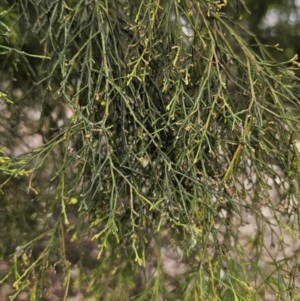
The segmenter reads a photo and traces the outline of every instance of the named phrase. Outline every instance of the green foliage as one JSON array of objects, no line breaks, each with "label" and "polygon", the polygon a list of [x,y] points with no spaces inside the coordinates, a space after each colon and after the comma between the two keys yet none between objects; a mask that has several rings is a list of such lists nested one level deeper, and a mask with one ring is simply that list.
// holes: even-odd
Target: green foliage
[{"label": "green foliage", "polygon": [[[15,177],[24,176],[28,176],[32,171],[30,170],[26,170],[25,168],[21,168],[25,165],[26,165],[27,161],[23,159],[12,159],[6,156],[2,156],[3,153],[4,155],[5,149],[6,148],[2,148],[1,150],[0,148],[0,173],[11,176]],[[8,182],[9,182],[10,178],[7,179],[1,183],[0,187],[0,191],[2,191],[3,186]]]},{"label": "green foliage", "polygon": [[0,12],[1,10],[0,17],[0,44],[3,45],[3,44],[8,45],[14,47],[19,42],[17,42],[20,37],[20,33],[18,23],[18,14],[16,10],[14,5],[10,7],[4,7],[3,4],[0,7]]},{"label": "green foliage", "polygon": [[[247,40],[256,38],[231,18],[230,11],[224,13],[226,2],[194,1],[95,1],[88,4],[85,0],[71,1],[22,1],[15,5],[21,21],[25,18],[42,46],[32,59],[39,59],[39,63],[29,60],[21,69],[37,76],[23,86],[26,101],[40,105],[42,112],[39,128],[45,143],[17,158],[3,158],[4,170],[22,175],[29,168],[33,174],[27,188],[35,193],[34,199],[42,204],[43,211],[37,211],[35,230],[15,252],[11,271],[3,279],[13,281],[15,290],[12,300],[21,291],[30,292],[31,299],[38,300],[47,284],[47,277],[54,271],[59,270],[66,297],[71,287],[81,287],[87,296],[103,300],[159,300],[159,296],[166,300],[262,300],[265,293],[277,294],[282,300],[295,293],[297,251],[280,262],[266,242],[266,231],[270,233],[272,244],[276,241],[279,252],[284,250],[283,231],[294,237],[298,230],[300,157],[297,142],[299,138],[299,79],[294,75],[299,65],[296,56],[285,63],[274,63],[266,48],[257,41],[254,46],[249,46]],[[175,249],[185,271],[178,275],[167,272],[161,249]],[[81,253],[77,262],[79,271],[73,282],[66,247],[67,242],[76,243]],[[92,241],[97,252],[97,263],[86,271],[84,261],[86,254],[81,246]],[[254,226],[252,237],[242,242],[239,228],[247,226],[247,215],[253,217]],[[61,115],[72,109],[72,116],[60,124],[50,121],[54,114]],[[277,202],[270,194],[270,180],[277,194]],[[20,48],[15,48],[17,54],[32,54]],[[39,177],[46,177],[48,185],[39,182]],[[263,214],[265,207],[270,211],[270,217]],[[11,169],[14,164],[20,164],[20,169]],[[43,247],[40,252],[34,252],[38,245]],[[41,219],[51,212],[53,217]],[[15,69],[11,79],[18,76]]]}]

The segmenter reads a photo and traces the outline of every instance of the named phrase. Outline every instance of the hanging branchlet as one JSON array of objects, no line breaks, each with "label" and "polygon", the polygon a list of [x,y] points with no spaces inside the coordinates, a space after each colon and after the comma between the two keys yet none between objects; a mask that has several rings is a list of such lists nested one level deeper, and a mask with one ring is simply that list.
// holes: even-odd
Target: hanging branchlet
[{"label": "hanging branchlet", "polygon": [[[299,67],[296,56],[284,63],[274,63],[263,45],[248,46],[247,41],[248,31],[231,19],[228,10],[224,11],[228,1],[101,1],[42,1],[22,0],[14,6],[14,13],[20,15],[20,22],[27,22],[28,30],[43,45],[35,57],[39,63],[30,60],[26,53],[14,45],[3,48],[27,57],[29,65],[38,78],[34,79],[35,91],[27,97],[36,97],[42,111],[40,128],[46,142],[22,157],[24,167],[19,172],[29,170],[38,174],[49,162],[54,153],[58,164],[50,170],[52,200],[50,208],[59,212],[54,229],[46,233],[51,239],[41,238],[46,246],[33,265],[19,275],[14,287],[19,291],[26,289],[25,276],[29,274],[39,278],[43,267],[61,265],[66,272],[68,263],[48,260],[55,244],[64,251],[64,227],[68,228],[75,242],[83,235],[96,244],[101,264],[87,277],[86,291],[105,300],[116,300],[110,291],[121,287],[125,278],[119,274],[129,269],[128,281],[133,288],[136,275],[149,266],[150,251],[161,252],[163,242],[179,251],[186,262],[187,279],[178,278],[179,289],[172,294],[167,288],[161,289],[160,279],[168,279],[159,254],[155,270],[137,290],[141,300],[149,300],[150,296],[168,295],[173,300],[186,300],[212,298],[248,300],[252,296],[257,296],[260,287],[269,292],[278,293],[292,287],[291,281],[286,281],[287,266],[295,264],[294,258],[287,258],[286,263],[269,265],[265,274],[263,266],[247,267],[250,256],[259,256],[267,250],[263,234],[266,227],[281,249],[284,244],[280,232],[283,228],[293,234],[299,229],[296,222],[287,223],[285,218],[297,220],[300,157],[297,144],[299,137],[299,80],[293,72]],[[248,214],[255,223],[255,234],[244,246],[240,241],[240,227],[246,226]],[[67,215],[71,204],[77,207],[80,217],[72,226]],[[100,275],[118,280],[115,287],[107,289],[104,279],[95,284]],[[263,207],[268,209],[274,221],[275,227],[263,213]],[[274,201],[270,194],[271,185],[275,190],[279,201]],[[35,240],[24,247],[25,253],[35,244]],[[52,117],[63,115],[60,125]],[[15,256],[16,267],[21,257]],[[40,187],[35,187],[38,194],[42,192]],[[36,265],[41,269],[36,276]],[[295,276],[288,272],[289,279]]]}]

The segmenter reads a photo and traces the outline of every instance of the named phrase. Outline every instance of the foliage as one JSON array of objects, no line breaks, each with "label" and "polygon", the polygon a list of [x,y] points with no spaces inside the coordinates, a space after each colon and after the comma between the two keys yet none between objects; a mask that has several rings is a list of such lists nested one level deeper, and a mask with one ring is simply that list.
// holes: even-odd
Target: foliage
[{"label": "foliage", "polygon": [[19,29],[18,26],[18,20],[17,22],[18,17],[16,11],[13,10],[13,6],[9,7],[8,6],[6,10],[1,4],[0,9],[1,9],[0,18],[0,37],[1,47],[4,44],[8,45],[13,46],[17,44],[17,40],[20,35]]},{"label": "foliage", "polygon": [[[2,55],[3,80],[9,80],[10,84],[6,91],[20,113],[26,106],[37,106],[42,112],[38,123],[31,126],[44,138],[41,145],[9,160],[5,159],[5,164],[22,163],[19,171],[32,170],[27,189],[36,204],[34,230],[24,235],[12,257],[12,267],[2,280],[13,282],[12,300],[22,291],[29,292],[31,300],[41,299],[49,277],[56,272],[64,287],[63,298],[77,287],[81,287],[87,296],[103,300],[159,300],[160,296],[165,300],[263,300],[268,292],[285,300],[297,292],[296,282],[298,250],[279,261],[278,254],[284,253],[287,232],[293,239],[298,231],[300,155],[296,144],[299,138],[299,79],[294,75],[299,65],[296,56],[283,63],[273,62],[266,48],[258,42],[249,46],[247,39],[256,39],[232,17],[233,11],[226,8],[226,2],[194,1],[84,1],[20,1],[14,2],[14,9],[19,16],[23,35],[29,38]],[[184,273],[168,273],[162,253],[163,249],[175,250],[184,267]],[[253,233],[246,241],[241,239],[241,228],[245,227],[249,216],[253,217]],[[86,256],[91,256],[83,246],[92,242],[98,256],[85,263]],[[81,252],[73,262],[67,255],[68,244]],[[22,97],[14,99],[12,91],[17,88],[23,89]],[[74,278],[70,270],[70,262],[77,265],[79,271]],[[277,197],[276,201],[270,191],[271,183]],[[6,65],[8,61],[15,61],[14,68]],[[38,48],[28,41],[40,41]],[[278,252],[272,252],[270,246],[276,246]],[[267,233],[272,239],[267,245]],[[8,258],[6,250],[2,257]]]}]

